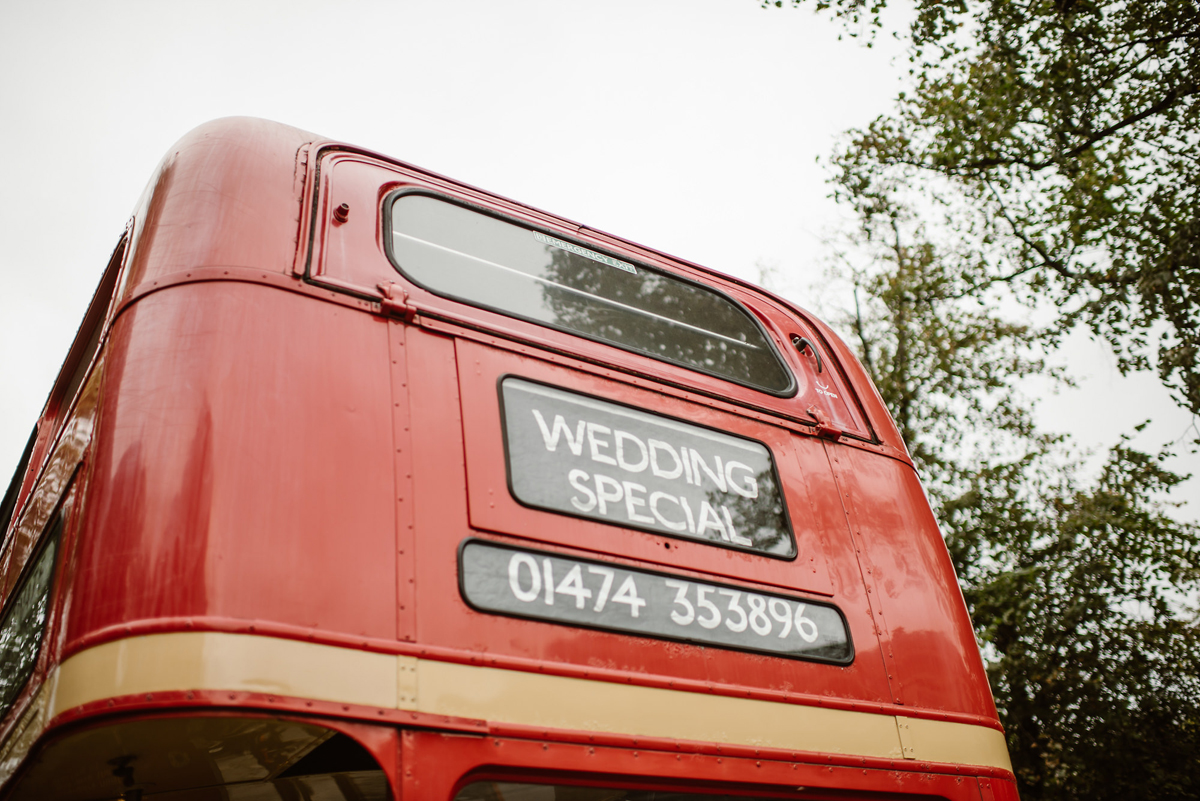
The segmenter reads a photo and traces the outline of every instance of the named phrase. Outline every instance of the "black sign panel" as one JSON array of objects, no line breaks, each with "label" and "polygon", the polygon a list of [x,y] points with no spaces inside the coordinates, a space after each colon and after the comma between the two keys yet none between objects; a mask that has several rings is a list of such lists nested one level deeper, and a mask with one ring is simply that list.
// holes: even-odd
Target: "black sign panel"
[{"label": "black sign panel", "polygon": [[783,558],[794,558],[796,550],[770,451],[762,443],[509,376],[501,384],[510,486],[516,499],[527,505],[677,537],[688,538]]},{"label": "black sign panel", "polygon": [[845,665],[853,660],[853,650],[844,618],[836,606],[810,600],[764,593],[605,563],[507,547],[478,540],[468,540],[460,550],[460,588],[465,600],[477,610],[639,635]]}]

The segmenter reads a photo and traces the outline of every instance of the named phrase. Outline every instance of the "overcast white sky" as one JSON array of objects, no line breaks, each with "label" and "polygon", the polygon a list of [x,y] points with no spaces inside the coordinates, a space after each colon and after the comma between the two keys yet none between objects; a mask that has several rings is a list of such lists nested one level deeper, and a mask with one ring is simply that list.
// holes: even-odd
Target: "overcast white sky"
[{"label": "overcast white sky", "polygon": [[[8,176],[0,204],[0,490],[8,481],[106,262],[136,200],[162,154],[189,129],[209,119],[236,114],[269,118],[372,149],[752,281],[759,262],[778,268],[777,290],[808,306],[823,269],[821,239],[839,220],[816,158],[827,155],[839,133],[887,111],[907,66],[897,45],[885,38],[872,50],[839,38],[836,24],[805,11],[761,9],[757,0],[482,0],[369,2],[97,0],[24,2],[0,0],[0,143]],[[1048,429],[1071,432],[1083,447],[1101,448],[1147,417],[1156,421],[1135,442],[1148,450],[1184,435],[1189,424],[1150,375],[1121,380],[1106,352],[1080,336],[1067,355],[1081,388],[1042,400],[1041,419]],[[1200,473],[1200,459],[1174,461],[1175,468]]]}]

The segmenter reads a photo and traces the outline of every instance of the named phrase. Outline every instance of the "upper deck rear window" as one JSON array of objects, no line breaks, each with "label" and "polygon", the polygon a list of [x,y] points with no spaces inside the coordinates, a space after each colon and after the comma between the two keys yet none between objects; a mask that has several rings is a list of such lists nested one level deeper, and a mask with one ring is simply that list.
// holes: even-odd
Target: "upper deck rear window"
[{"label": "upper deck rear window", "polygon": [[397,197],[391,208],[391,255],[403,274],[437,294],[578,334],[778,395],[787,395],[795,385],[758,323],[735,301],[704,286],[602,253],[591,248],[424,195],[408,194]]}]

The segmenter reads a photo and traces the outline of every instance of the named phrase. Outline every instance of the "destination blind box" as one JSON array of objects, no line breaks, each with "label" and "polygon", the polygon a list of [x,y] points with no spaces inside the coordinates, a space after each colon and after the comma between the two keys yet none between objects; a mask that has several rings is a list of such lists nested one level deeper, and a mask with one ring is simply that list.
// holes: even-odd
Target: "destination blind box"
[{"label": "destination blind box", "polygon": [[537,508],[784,559],[793,559],[797,552],[771,451],[762,443],[600,399],[509,376],[502,379],[500,387],[506,458],[511,493],[520,503]]}]

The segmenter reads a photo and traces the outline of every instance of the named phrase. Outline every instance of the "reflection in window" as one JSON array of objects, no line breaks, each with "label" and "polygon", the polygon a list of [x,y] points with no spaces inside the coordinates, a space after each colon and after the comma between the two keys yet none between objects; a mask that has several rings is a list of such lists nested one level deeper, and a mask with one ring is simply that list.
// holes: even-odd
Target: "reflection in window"
[{"label": "reflection in window", "polygon": [[392,205],[392,255],[405,274],[430,290],[521,318],[560,328],[660,359],[781,395],[792,388],[792,379],[756,322],[736,302],[703,286],[609,256],[598,251],[436,199],[419,195],[402,195]]},{"label": "reflection in window", "polygon": [[463,788],[455,797],[454,801],[754,801],[750,797],[740,796],[685,793],[671,791],[586,787],[567,785],[534,784],[484,781],[473,783]]},{"label": "reflection in window", "polygon": [[31,675],[38,655],[47,617],[49,597],[63,515],[61,511],[55,515],[45,538],[45,544],[11,598],[0,624],[0,715],[6,713]]}]

